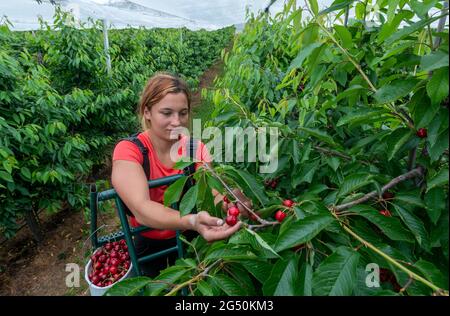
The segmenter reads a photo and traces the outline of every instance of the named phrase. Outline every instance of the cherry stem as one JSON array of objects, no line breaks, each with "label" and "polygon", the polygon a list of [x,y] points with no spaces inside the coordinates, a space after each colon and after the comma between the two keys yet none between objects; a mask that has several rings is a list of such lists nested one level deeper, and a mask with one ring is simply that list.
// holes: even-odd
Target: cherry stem
[{"label": "cherry stem", "polygon": [[213,174],[222,184],[228,192],[232,195],[236,202],[237,205],[238,201],[245,209],[257,219],[257,221],[263,224],[269,224],[271,223],[261,218],[243,202],[237,197],[231,189],[221,178],[214,170],[214,169],[210,167],[207,163],[203,163],[203,166]]}]

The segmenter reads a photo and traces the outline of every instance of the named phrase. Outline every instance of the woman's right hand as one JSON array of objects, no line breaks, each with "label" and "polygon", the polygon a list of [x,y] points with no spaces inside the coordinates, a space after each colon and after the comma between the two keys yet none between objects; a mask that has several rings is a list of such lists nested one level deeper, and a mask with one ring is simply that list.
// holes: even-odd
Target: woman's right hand
[{"label": "woman's right hand", "polygon": [[238,230],[240,229],[241,223],[240,221],[233,226],[230,226],[221,219],[216,217],[211,216],[208,212],[204,211],[200,211],[192,217],[191,223],[193,227],[206,241],[210,242],[218,240],[226,239]]}]

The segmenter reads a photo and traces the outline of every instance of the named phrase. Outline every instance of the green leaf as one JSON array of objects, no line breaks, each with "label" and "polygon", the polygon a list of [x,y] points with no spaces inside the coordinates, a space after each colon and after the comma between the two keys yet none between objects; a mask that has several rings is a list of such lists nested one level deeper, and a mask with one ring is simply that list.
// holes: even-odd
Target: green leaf
[{"label": "green leaf", "polygon": [[187,269],[184,267],[172,266],[160,272],[162,273],[155,278],[154,277],[154,282],[149,283],[146,288],[146,292],[148,295],[155,296],[159,295],[161,292],[170,287],[170,284],[173,284],[191,270],[191,268]]},{"label": "green leaf", "polygon": [[228,174],[227,175],[233,178],[241,187],[241,188],[247,196],[253,200],[253,198],[257,199],[263,207],[268,203],[268,199],[264,188],[262,184],[256,180],[254,176],[250,174],[245,170],[235,169],[230,166],[226,166],[223,170],[227,170]]},{"label": "green leaf", "polygon": [[297,56],[291,63],[289,67],[286,72],[287,73],[296,68],[300,68],[302,66],[303,62],[314,50],[322,45],[322,43],[315,42],[315,43],[310,44],[302,48]]},{"label": "green leaf", "polygon": [[420,2],[416,0],[410,0],[408,4],[419,17],[422,18],[427,17],[427,15],[431,8],[435,7],[435,5],[440,1],[438,0],[427,0]]},{"label": "green leaf", "polygon": [[297,271],[297,260],[295,256],[288,260],[279,260],[274,266],[269,277],[263,285],[263,296],[291,296],[295,295],[298,284],[297,279],[298,276]]},{"label": "green leaf", "polygon": [[240,261],[240,264],[244,266],[247,271],[251,273],[260,283],[264,283],[270,275],[270,273],[274,265],[266,261],[254,259],[255,260],[244,260]]},{"label": "green leaf", "polygon": [[321,161],[317,160],[310,163],[302,165],[301,168],[300,172],[295,173],[292,178],[292,186],[295,187],[304,182],[308,183],[312,183],[311,182],[316,171]]},{"label": "green leaf", "polygon": [[327,157],[326,160],[329,166],[336,172],[340,164],[340,159],[337,157]]},{"label": "green leaf", "polygon": [[307,128],[303,127],[299,127],[299,131],[300,130],[307,133],[316,138],[331,145],[336,145],[331,136],[330,136],[325,132],[318,129]]},{"label": "green leaf", "polygon": [[179,207],[180,209],[180,216],[184,216],[190,213],[195,206],[197,201],[199,187],[198,185],[194,185],[189,189],[183,197]]},{"label": "green leaf", "polygon": [[382,215],[375,209],[369,206],[365,205],[358,205],[349,209],[350,212],[354,212],[359,214],[374,224],[388,237],[393,240],[399,241],[403,241],[413,243],[414,241],[413,237],[410,232],[405,229],[402,225],[398,218],[394,217],[387,217]]},{"label": "green leaf", "polygon": [[354,111],[340,118],[337,124],[337,126],[341,126],[347,124],[357,124],[355,123],[363,124],[365,120],[369,120],[373,123],[373,118],[378,116],[381,120],[387,117],[381,115],[388,114],[387,110],[382,109],[378,109],[364,108],[366,109],[362,109],[355,111]]},{"label": "green leaf", "polygon": [[420,69],[422,71],[431,71],[440,68],[449,66],[449,54],[442,51],[438,51],[434,52],[430,53],[432,54],[425,55],[421,58]]},{"label": "green leaf", "polygon": [[449,82],[448,78],[449,72],[449,66],[441,69],[435,70],[431,79],[427,84],[426,88],[428,96],[429,96],[433,104],[438,104],[442,101],[448,96],[449,90]]},{"label": "green leaf", "polygon": [[437,187],[446,184],[448,185],[449,179],[449,169],[447,168],[443,168],[434,176],[430,179],[427,179],[427,188],[426,193],[435,187]]},{"label": "green leaf", "polygon": [[205,258],[205,260],[223,259],[224,260],[236,260],[255,259],[258,257],[247,247],[228,248],[225,246],[222,247],[217,249],[213,249]]},{"label": "green leaf", "polygon": [[399,201],[423,208],[427,208],[424,202],[421,198],[420,196],[420,192],[417,190],[414,191],[408,192],[404,192],[396,193],[394,197],[394,201]]},{"label": "green leaf", "polygon": [[112,287],[105,292],[104,296],[131,296],[135,295],[152,281],[149,277],[135,277],[134,278],[130,278],[114,284]]},{"label": "green leaf", "polygon": [[351,34],[345,26],[337,25],[335,25],[334,28],[335,30],[342,42],[342,46],[345,48],[350,49],[353,47],[352,35]]},{"label": "green leaf", "polygon": [[203,296],[214,296],[214,295],[213,291],[211,287],[208,283],[203,280],[201,280],[196,284],[197,286],[197,288]]},{"label": "green leaf", "polygon": [[8,173],[4,171],[0,171],[0,179],[2,179],[8,182],[14,183],[14,181],[11,175],[11,174]]},{"label": "green leaf", "polygon": [[170,205],[179,201],[181,195],[188,177],[184,176],[177,180],[171,185],[168,187],[164,193],[164,205],[166,206]]},{"label": "green leaf", "polygon": [[319,15],[323,15],[334,11],[342,9],[348,6],[354,2],[356,0],[345,0],[343,1],[334,1],[332,5],[326,9],[323,10],[319,12]]},{"label": "green leaf", "polygon": [[388,149],[387,158],[390,161],[400,149],[404,144],[406,144],[409,139],[413,136],[413,132],[408,128],[399,128],[392,132],[387,141],[387,145]]},{"label": "green leaf", "polygon": [[429,239],[428,234],[422,221],[416,216],[414,214],[399,206],[394,204],[394,207],[402,220],[409,229],[412,232],[420,246],[424,249],[428,251],[430,250]]},{"label": "green leaf", "polygon": [[413,79],[400,79],[389,83],[381,87],[374,95],[374,97],[378,104],[388,103],[396,100],[405,96],[411,92],[417,83],[417,80]]},{"label": "green leaf", "polygon": [[220,182],[219,180],[218,180],[214,177],[209,174],[207,174],[206,177],[208,185],[212,188],[218,191],[219,192],[223,192],[223,186]]},{"label": "green leaf", "polygon": [[357,266],[359,261],[360,255],[356,252],[346,247],[342,246],[337,248],[335,252],[324,260],[319,266],[315,272],[313,278],[313,295],[323,296],[327,295],[332,296],[348,296],[352,294],[357,280]]},{"label": "green leaf", "polygon": [[444,289],[448,290],[448,275],[446,278],[443,273],[439,271],[439,269],[432,263],[422,259],[418,260],[415,264],[414,262],[414,267],[416,267],[422,274],[426,279],[431,281],[434,284],[442,289]]},{"label": "green leaf", "polygon": [[435,187],[427,192],[424,199],[427,207],[427,212],[430,219],[433,224],[436,225],[441,215],[441,213],[445,208],[445,204],[446,196],[443,188]]},{"label": "green leaf", "polygon": [[442,16],[435,16],[435,17],[427,19],[421,20],[409,26],[403,28],[399,30],[385,40],[386,45],[390,45],[394,43],[394,42],[402,39],[408,36],[412,33],[413,33],[422,29],[427,25],[439,19]]},{"label": "green leaf", "polygon": [[221,273],[211,276],[213,283],[220,288],[229,296],[246,296],[247,293],[245,291],[237,282],[228,276],[222,273]]},{"label": "green leaf", "polygon": [[21,171],[21,173],[24,177],[26,179],[31,180],[31,174],[30,170],[26,167],[22,167],[20,171]]},{"label": "green leaf", "polygon": [[278,252],[304,243],[311,240],[325,228],[335,220],[328,214],[321,214],[319,215],[313,215],[305,218],[301,220],[297,220],[290,225],[279,235],[275,244],[274,250]]},{"label": "green leaf", "polygon": [[356,190],[369,184],[370,184],[373,176],[371,174],[365,173],[357,173],[353,174],[348,175],[350,176],[345,177],[344,182],[340,185],[340,189],[338,193],[338,197],[341,197]]},{"label": "green leaf", "polygon": [[318,5],[317,0],[308,0],[311,10],[312,11],[314,16],[318,15],[319,9]]},{"label": "green leaf", "polygon": [[174,169],[178,170],[182,170],[187,167],[191,165],[193,163],[190,161],[186,161],[187,158],[186,157],[182,157],[184,158],[176,162],[173,168]]},{"label": "green leaf", "polygon": [[304,263],[299,272],[298,284],[300,285],[298,288],[299,293],[297,294],[300,296],[312,296],[312,288],[313,272],[312,268],[308,263]]},{"label": "green leaf", "polygon": [[246,227],[246,231],[255,237],[256,240],[260,246],[269,251],[281,259],[281,258],[278,253],[274,251],[271,246],[255,232],[247,228]]},{"label": "green leaf", "polygon": [[364,18],[366,7],[363,3],[358,2],[355,7],[355,15],[358,20],[362,20]]}]

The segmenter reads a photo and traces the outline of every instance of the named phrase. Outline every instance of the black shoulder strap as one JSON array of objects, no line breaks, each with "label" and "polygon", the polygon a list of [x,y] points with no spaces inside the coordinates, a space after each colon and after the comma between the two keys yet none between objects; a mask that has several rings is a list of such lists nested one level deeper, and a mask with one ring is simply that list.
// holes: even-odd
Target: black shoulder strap
[{"label": "black shoulder strap", "polygon": [[[148,156],[148,152],[149,152],[148,148],[144,146],[144,145],[137,137],[140,133],[136,133],[129,137],[123,139],[121,140],[129,141],[135,144],[139,149],[143,157],[143,164],[142,164],[147,180],[150,180],[150,162]],[[134,216],[127,206],[123,203],[125,208],[125,211],[128,216]]]},{"label": "black shoulder strap", "polygon": [[148,156],[148,152],[149,152],[148,148],[144,146],[142,142],[136,136],[140,134],[138,133],[135,134],[127,138],[122,139],[128,141],[129,141],[135,144],[139,149],[143,157],[143,164],[142,164],[147,180],[150,180],[150,164]]}]

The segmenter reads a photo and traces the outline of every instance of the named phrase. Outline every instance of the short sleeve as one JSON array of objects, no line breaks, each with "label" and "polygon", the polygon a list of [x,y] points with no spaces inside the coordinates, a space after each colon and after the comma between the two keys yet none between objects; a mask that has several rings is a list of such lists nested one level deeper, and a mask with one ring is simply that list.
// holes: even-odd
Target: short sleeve
[{"label": "short sleeve", "polygon": [[143,158],[141,153],[138,147],[133,143],[129,141],[123,140],[118,143],[115,147],[113,152],[113,156],[112,161],[119,160],[124,160],[136,162],[140,164],[144,163],[143,162]]}]

